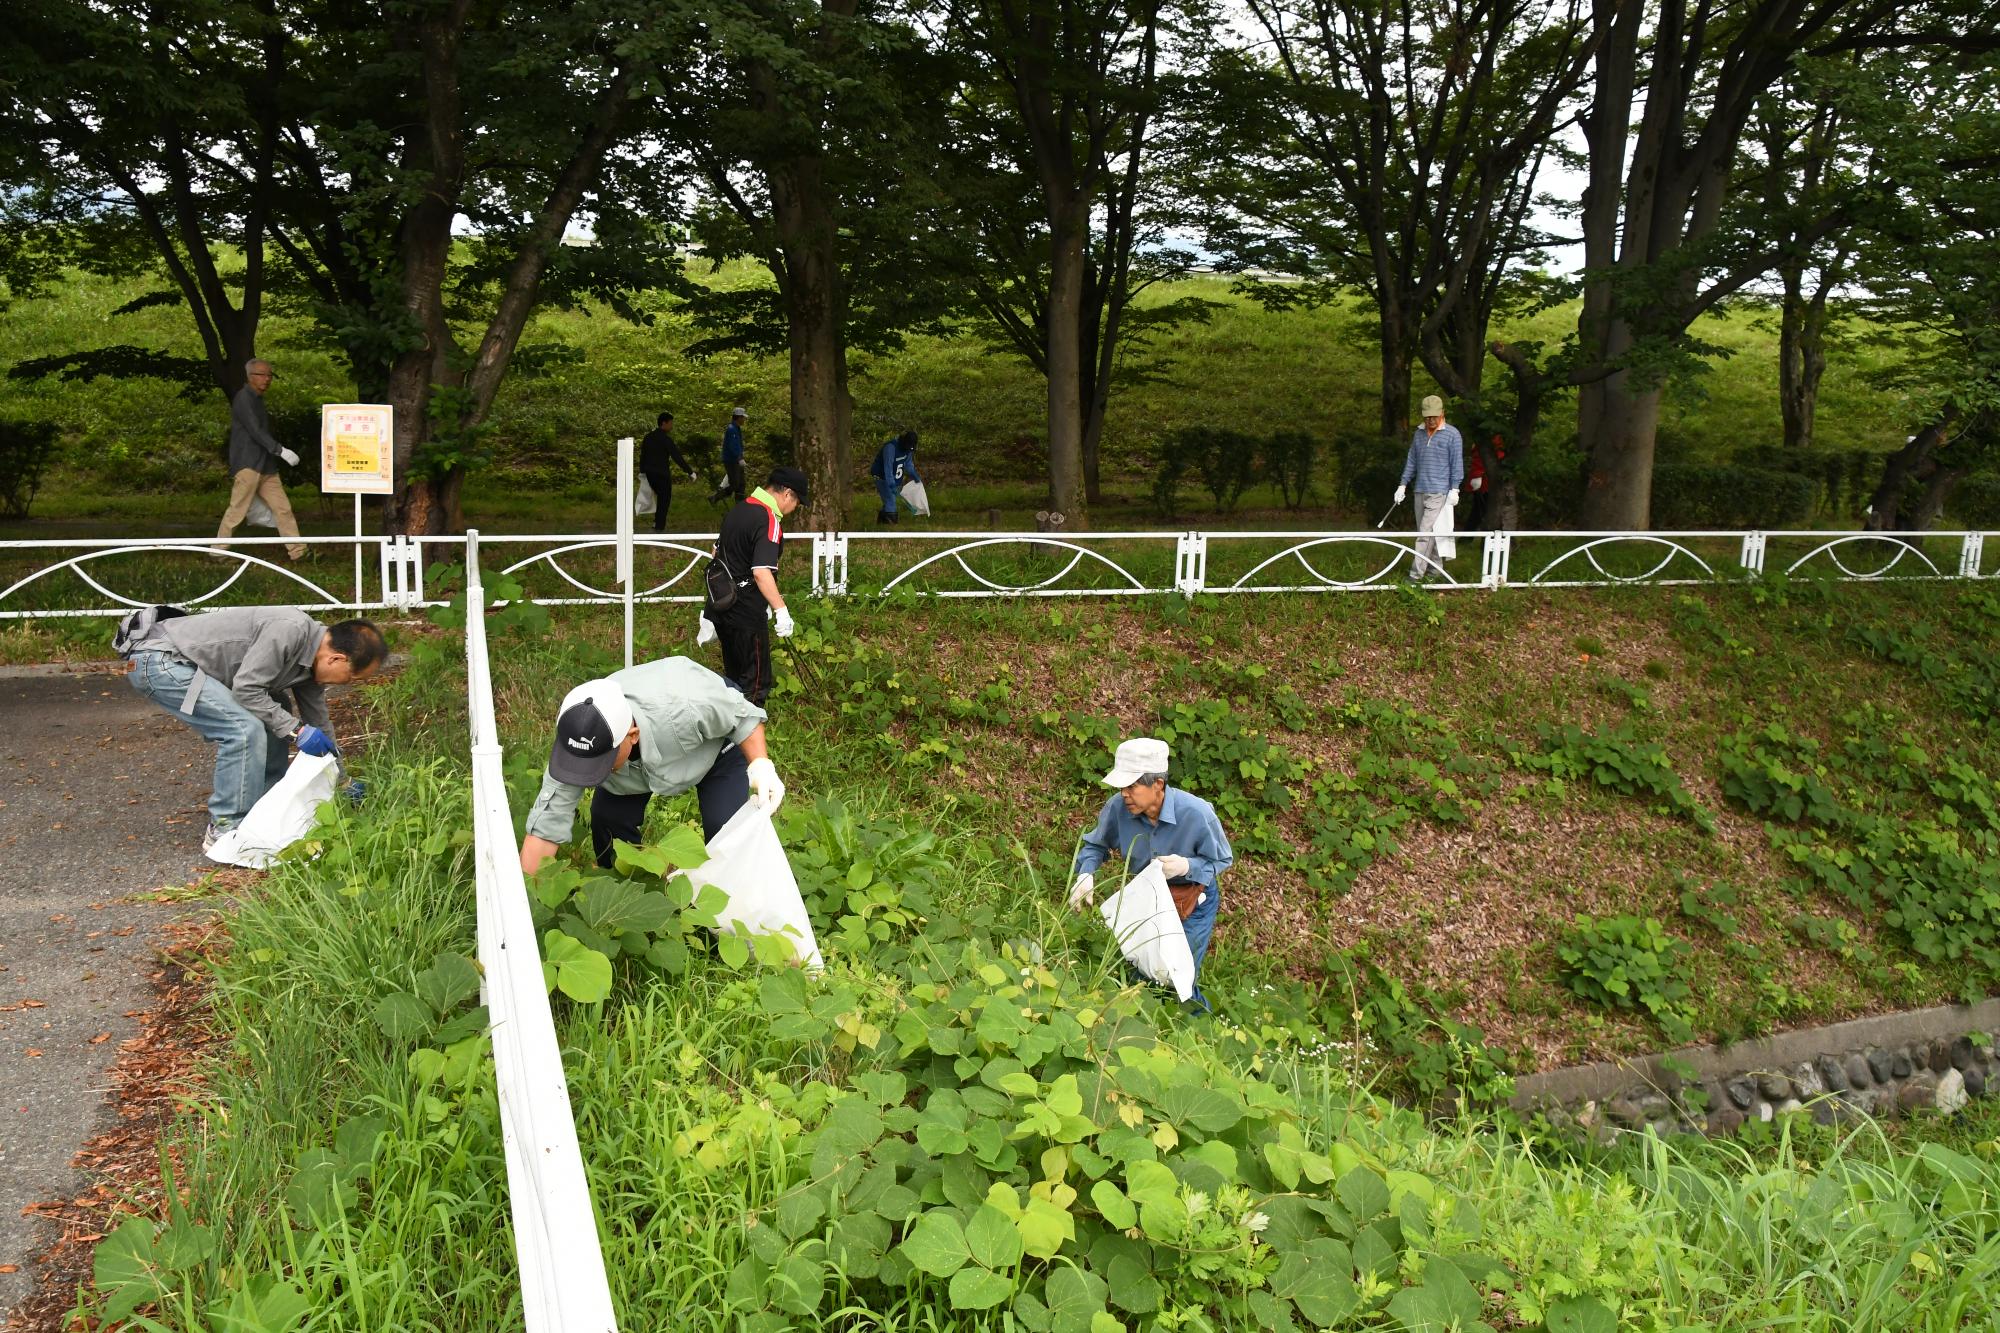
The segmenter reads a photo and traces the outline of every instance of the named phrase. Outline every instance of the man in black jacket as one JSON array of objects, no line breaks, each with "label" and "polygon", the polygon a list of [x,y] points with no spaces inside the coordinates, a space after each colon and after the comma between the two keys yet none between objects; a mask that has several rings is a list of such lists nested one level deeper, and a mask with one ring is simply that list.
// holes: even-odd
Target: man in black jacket
[{"label": "man in black jacket", "polygon": [[671,412],[660,412],[657,427],[644,437],[640,448],[639,469],[657,497],[653,518],[653,532],[664,533],[671,499],[673,478],[670,466],[685,473],[689,480],[695,480],[696,473],[679,449],[672,435],[674,417]]},{"label": "man in black jacket", "polygon": [[[253,498],[261,497],[273,513],[280,535],[296,539],[301,535],[278,473],[280,461],[297,466],[299,456],[279,443],[271,433],[268,412],[262,398],[274,375],[269,363],[260,359],[246,362],[246,385],[233,398],[227,460],[232,476],[231,495],[216,536],[230,538],[247,513]],[[304,559],[308,547],[295,543],[286,549],[292,561]]]},{"label": "man in black jacket", "polygon": [[808,479],[800,469],[779,466],[770,473],[766,484],[732,507],[722,523],[716,552],[737,590],[732,604],[725,609],[704,611],[697,643],[706,643],[709,637],[720,637],[725,678],[751,702],[762,707],[774,682],[768,614],[774,617],[777,637],[790,637],[795,625],[775,579],[783,539],[782,520],[808,500]]}]

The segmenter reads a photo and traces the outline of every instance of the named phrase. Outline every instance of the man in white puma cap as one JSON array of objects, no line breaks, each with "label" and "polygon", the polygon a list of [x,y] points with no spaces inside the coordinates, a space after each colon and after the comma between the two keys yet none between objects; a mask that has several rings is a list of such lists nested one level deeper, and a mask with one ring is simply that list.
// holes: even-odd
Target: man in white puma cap
[{"label": "man in white puma cap", "polygon": [[785,790],[766,751],[763,711],[719,675],[688,658],[672,657],[635,666],[576,687],[562,701],[545,778],[528,815],[520,856],[523,872],[532,875],[571,835],[574,814],[584,788],[595,788],[591,809],[593,851],[600,867],[613,865],[615,841],[639,842],[650,797],[696,791],[705,837],[711,839],[748,800],[770,813],[776,812]]},{"label": "man in white puma cap", "polygon": [[1163,740],[1143,737],[1126,740],[1117,747],[1112,768],[1102,783],[1120,790],[1105,805],[1094,829],[1084,839],[1073,864],[1074,880],[1068,901],[1072,909],[1081,912],[1094,902],[1094,872],[1113,854],[1123,857],[1128,874],[1136,874],[1157,859],[1167,880],[1181,918],[1198,974],[1213,933],[1219,902],[1218,878],[1233,862],[1233,851],[1211,803],[1167,783],[1170,749]]}]

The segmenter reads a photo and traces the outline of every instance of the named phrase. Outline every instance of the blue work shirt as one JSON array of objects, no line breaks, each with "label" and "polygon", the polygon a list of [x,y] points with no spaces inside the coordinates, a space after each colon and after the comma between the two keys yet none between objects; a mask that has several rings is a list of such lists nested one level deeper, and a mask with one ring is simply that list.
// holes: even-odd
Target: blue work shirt
[{"label": "blue work shirt", "polygon": [[1123,855],[1129,873],[1136,874],[1155,858],[1171,854],[1184,856],[1190,865],[1187,879],[1215,891],[1219,875],[1233,863],[1233,851],[1212,805],[1204,799],[1168,785],[1157,822],[1129,813],[1120,794],[1113,794],[1076,856],[1071,876],[1095,872],[1113,854]]},{"label": "blue work shirt", "polygon": [[741,427],[733,420],[724,432],[721,453],[721,461],[725,464],[740,462],[744,459],[745,451]]},{"label": "blue work shirt", "polygon": [[1446,422],[1432,435],[1421,423],[1415,429],[1400,482],[1407,487],[1414,480],[1417,493],[1442,494],[1458,489],[1464,480],[1463,442],[1458,430]]},{"label": "blue work shirt", "polygon": [[914,466],[914,448],[902,449],[899,437],[893,437],[880,448],[871,466],[871,477],[899,483],[908,480],[921,480]]}]

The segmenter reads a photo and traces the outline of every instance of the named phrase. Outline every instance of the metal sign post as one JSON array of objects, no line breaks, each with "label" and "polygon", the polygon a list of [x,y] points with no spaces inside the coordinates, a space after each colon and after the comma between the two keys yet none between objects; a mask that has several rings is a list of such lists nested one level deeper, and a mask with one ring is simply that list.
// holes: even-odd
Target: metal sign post
[{"label": "metal sign post", "polygon": [[364,604],[362,495],[393,493],[393,408],[388,405],[364,404],[323,404],[322,413],[320,486],[323,494],[352,494],[354,506],[354,550],[355,604]]}]

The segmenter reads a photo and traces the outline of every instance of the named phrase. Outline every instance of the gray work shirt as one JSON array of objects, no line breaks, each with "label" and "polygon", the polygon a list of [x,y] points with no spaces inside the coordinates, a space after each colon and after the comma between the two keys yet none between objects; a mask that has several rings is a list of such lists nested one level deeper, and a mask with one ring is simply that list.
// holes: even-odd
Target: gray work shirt
[{"label": "gray work shirt", "polygon": [[[607,678],[618,685],[633,708],[640,735],[638,747],[631,759],[599,786],[615,795],[677,795],[696,787],[728,745],[741,743],[764,721],[767,714],[716,673],[686,657],[671,657],[621,670]],[[557,844],[568,842],[583,788],[558,782],[547,770],[526,822],[526,833]]]},{"label": "gray work shirt", "polygon": [[283,447],[271,433],[268,413],[263,396],[247,385],[235,394],[232,404],[228,451],[228,465],[232,474],[245,469],[255,470],[266,475],[276,473],[282,460],[280,456]]},{"label": "gray work shirt", "polygon": [[291,608],[242,607],[189,615],[160,622],[140,651],[170,651],[192,663],[207,676],[219,682],[276,737],[291,738],[300,724],[288,709],[293,699],[304,722],[332,733],[323,687],[314,678],[313,661],[327,629],[302,611]]}]

